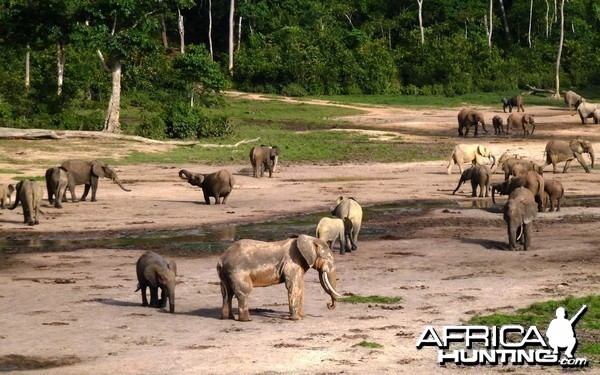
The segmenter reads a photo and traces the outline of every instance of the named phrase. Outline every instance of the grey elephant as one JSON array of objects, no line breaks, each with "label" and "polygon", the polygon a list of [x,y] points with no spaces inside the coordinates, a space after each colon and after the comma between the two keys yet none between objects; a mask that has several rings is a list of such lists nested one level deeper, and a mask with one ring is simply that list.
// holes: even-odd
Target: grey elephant
[{"label": "grey elephant", "polygon": [[592,144],[588,141],[580,139],[574,139],[569,142],[552,140],[547,143],[545,150],[546,156],[546,160],[542,168],[545,168],[548,164],[553,164],[553,173],[557,173],[556,165],[561,162],[566,161],[562,173],[566,173],[573,159],[577,159],[584,169],[586,173],[591,173],[584,159],[582,154],[587,153],[589,154],[591,161],[591,168],[594,168],[594,163],[595,157]]},{"label": "grey elephant", "polygon": [[491,183],[491,171],[488,166],[482,165],[474,165],[464,171],[461,175],[460,179],[456,188],[452,194],[454,195],[458,190],[465,182],[471,180],[472,192],[471,196],[476,198],[477,194],[477,187],[479,187],[479,197],[488,197],[490,189]]},{"label": "grey elephant", "polygon": [[219,171],[207,174],[195,173],[190,172],[184,169],[179,171],[179,177],[188,181],[189,184],[200,187],[203,192],[205,203],[210,206],[210,197],[215,197],[215,204],[221,204],[221,198],[223,198],[222,203],[225,204],[234,186],[234,179],[232,175],[229,171],[224,169]]},{"label": "grey elephant", "polygon": [[351,251],[352,247],[356,248],[352,235],[353,225],[351,220],[347,217],[342,219],[338,218],[322,217],[318,223],[316,230],[316,237],[321,240],[327,243],[330,248],[333,249],[333,244],[337,238],[339,242],[340,248],[340,254],[344,255],[346,251]]},{"label": "grey elephant", "polygon": [[266,171],[267,169],[270,179],[276,167],[278,162],[278,158],[280,154],[280,148],[276,146],[263,146],[257,147],[253,147],[250,151],[249,157],[253,170],[253,176],[256,178],[263,177],[265,169]]},{"label": "grey elephant", "polygon": [[506,98],[506,97],[502,98],[503,108],[504,113],[506,113],[506,108],[508,107],[509,108],[509,112],[512,112],[512,107],[517,107],[517,112],[523,111],[524,113],[523,103],[523,99],[521,95],[517,95],[515,96],[510,98]]},{"label": "grey elephant", "polygon": [[511,192],[503,210],[503,216],[506,223],[510,250],[517,250],[517,242],[519,239],[519,230],[521,233],[524,250],[529,250],[531,247],[532,227],[532,223],[537,214],[536,205],[532,192],[528,189],[523,187],[519,187]]},{"label": "grey elephant", "polygon": [[362,208],[358,202],[353,197],[345,198],[341,195],[330,208],[330,213],[335,217],[342,219],[349,218],[352,223],[352,250],[357,250],[358,235],[361,230],[363,213]]},{"label": "grey elephant", "polygon": [[262,287],[284,283],[288,293],[290,320],[298,320],[304,318],[303,305],[305,289],[304,284],[304,275],[310,267],[316,269],[319,273],[319,279],[322,287],[331,298],[328,308],[335,309],[336,302],[341,296],[336,290],[336,274],[333,255],[326,243],[314,237],[303,235],[297,237],[275,242],[267,242],[245,239],[237,241],[223,252],[217,265],[217,272],[220,280],[223,303],[221,313],[221,319],[234,319],[232,307],[232,300],[234,296],[238,299],[239,321],[252,321],[249,311],[248,298],[250,293],[254,287]]},{"label": "grey elephant", "polygon": [[494,128],[494,133],[495,135],[499,135],[506,134],[506,132],[504,128],[504,122],[501,116],[497,115],[495,115],[492,119],[492,124]]},{"label": "grey elephant", "polygon": [[495,191],[502,195],[508,195],[518,187],[524,187],[529,189],[535,197],[535,200],[538,204],[538,212],[544,212],[545,210],[543,199],[544,187],[545,186],[543,177],[534,171],[528,171],[526,174],[511,178],[497,184],[492,185],[492,200],[494,204],[496,203],[495,198]]},{"label": "grey elephant", "polygon": [[[167,262],[160,254],[148,251],[141,255],[136,264],[136,272],[138,280],[138,284],[136,292],[141,290],[142,301],[142,305],[152,307],[161,308],[166,306],[167,298],[169,301],[169,313],[175,313],[175,292],[177,269],[175,261]],[[150,288],[150,303],[148,303],[146,292],[146,288]],[[161,289],[161,299],[158,298],[158,290]]]},{"label": "grey elephant", "polygon": [[509,161],[512,159],[523,159],[523,157],[515,153],[510,153],[507,151],[502,154],[498,160],[498,162],[496,170],[503,171],[504,171],[504,165],[508,162],[514,163],[514,161]]},{"label": "grey elephant", "polygon": [[28,180],[18,182],[15,188],[16,192],[16,196],[14,204],[8,209],[13,210],[18,206],[19,202],[21,202],[23,210],[24,222],[25,223],[31,226],[39,224],[39,219],[40,209],[43,197],[43,190],[41,186],[35,182]]},{"label": "grey elephant", "polygon": [[131,190],[124,187],[118,177],[115,171],[104,163],[98,161],[68,160],[59,165],[61,168],[70,173],[71,177],[69,180],[68,188],[72,194],[72,198],[75,199],[73,195],[75,190],[75,185],[85,185],[84,192],[80,199],[81,201],[85,201],[91,186],[92,192],[91,201],[95,202],[99,179],[104,177],[110,179],[118,185],[124,191],[130,192]]},{"label": "grey elephant", "polygon": [[564,98],[565,106],[568,110],[572,110],[578,102],[582,102],[586,100],[580,95],[574,92],[574,91],[569,90],[564,93]]},{"label": "grey elephant", "polygon": [[474,136],[476,137],[478,134],[478,125],[481,123],[482,128],[486,134],[488,132],[485,126],[485,121],[481,112],[474,109],[468,108],[464,108],[460,110],[457,116],[458,124],[458,132],[459,136],[463,137],[467,137],[470,127],[474,125]]},{"label": "grey elephant", "polygon": [[545,180],[544,189],[545,194],[544,197],[547,197],[547,201],[544,202],[544,206],[547,207],[549,203],[549,210],[550,212],[554,211],[554,202],[556,202],[556,211],[560,211],[561,202],[564,202],[564,188],[563,184],[559,181],[555,180]]},{"label": "grey elephant", "polygon": [[62,200],[66,198],[66,191],[68,187],[74,189],[70,190],[71,198],[72,202],[76,202],[74,190],[75,183],[71,174],[65,170],[59,167],[54,167],[46,169],[45,177],[49,203],[54,205],[55,208],[62,208]]},{"label": "grey elephant", "polygon": [[505,175],[505,179],[507,179],[511,176],[515,176],[526,173],[528,171],[534,171],[543,176],[543,167],[536,163],[529,160],[523,159],[513,158],[509,158],[503,165],[503,170]]},{"label": "grey elephant", "polygon": [[5,210],[5,206],[8,201],[8,205],[12,205],[12,194],[15,190],[15,186],[11,184],[6,185],[4,184],[0,184],[0,208]]},{"label": "grey elephant", "polygon": [[525,135],[533,135],[535,128],[535,119],[533,115],[529,114],[513,114],[511,113],[507,120],[507,130],[508,134],[512,134],[512,129],[522,129]]},{"label": "grey elephant", "polygon": [[598,104],[581,101],[576,102],[576,108],[581,120],[581,124],[586,124],[588,118],[593,118],[595,123],[598,116],[598,112],[600,112],[600,109]]}]

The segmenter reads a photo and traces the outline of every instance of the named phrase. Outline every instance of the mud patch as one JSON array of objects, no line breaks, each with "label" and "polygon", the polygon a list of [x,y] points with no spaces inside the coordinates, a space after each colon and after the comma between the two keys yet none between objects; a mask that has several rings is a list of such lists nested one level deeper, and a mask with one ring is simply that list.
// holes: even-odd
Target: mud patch
[{"label": "mud patch", "polygon": [[54,358],[50,358],[33,356],[26,356],[14,354],[11,354],[0,357],[0,371],[21,371],[45,369],[68,366],[75,364],[80,363],[81,359],[75,356],[67,356]]}]

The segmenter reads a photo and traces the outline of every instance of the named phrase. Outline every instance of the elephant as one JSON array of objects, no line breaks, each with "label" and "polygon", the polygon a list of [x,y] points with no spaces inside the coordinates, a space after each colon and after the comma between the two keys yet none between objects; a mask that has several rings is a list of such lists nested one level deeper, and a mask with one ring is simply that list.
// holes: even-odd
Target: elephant
[{"label": "elephant", "polygon": [[524,131],[524,135],[533,135],[535,128],[535,119],[533,115],[527,114],[513,114],[511,113],[507,120],[507,132],[509,135],[512,134],[512,129],[521,129]]},{"label": "elephant", "polygon": [[65,199],[67,187],[69,187],[72,202],[76,202],[74,191],[74,185],[73,176],[65,170],[59,167],[53,167],[46,170],[45,177],[49,203],[54,205],[55,208],[62,209],[62,200]]},{"label": "elephant", "polygon": [[340,254],[343,255],[347,251],[351,251],[352,248],[356,248],[352,235],[353,226],[352,222],[347,216],[342,219],[338,218],[322,217],[319,222],[316,229],[316,237],[321,240],[327,243],[330,248],[333,249],[333,244],[338,238],[340,246]]},{"label": "elephant", "polygon": [[119,186],[124,191],[130,192],[131,190],[124,187],[117,176],[116,172],[105,164],[98,161],[67,160],[60,165],[60,167],[70,173],[72,178],[69,181],[68,187],[74,200],[74,196],[75,186],[85,184],[84,192],[80,199],[81,201],[85,201],[91,186],[92,192],[91,202],[95,202],[99,178],[105,177],[109,178]]},{"label": "elephant", "polygon": [[193,173],[183,169],[179,171],[179,177],[188,181],[189,184],[202,188],[205,204],[210,205],[210,197],[215,197],[215,204],[221,204],[221,198],[223,198],[222,204],[225,204],[234,186],[234,179],[231,173],[227,170],[223,169],[209,174]]},{"label": "elephant", "polygon": [[253,177],[258,178],[260,173],[261,178],[264,174],[264,170],[268,170],[270,179],[277,165],[279,154],[280,156],[280,151],[279,147],[275,146],[261,146],[259,147],[253,147],[250,151],[249,157],[251,164],[253,168]]},{"label": "elephant", "polygon": [[526,174],[511,178],[497,184],[492,185],[492,200],[494,204],[496,203],[495,198],[495,192],[497,191],[502,195],[508,195],[518,187],[524,187],[530,190],[533,194],[538,205],[539,212],[544,212],[543,192],[544,192],[544,178],[536,172],[532,171],[528,171]]},{"label": "elephant", "polygon": [[591,168],[594,168],[594,158],[595,160],[594,151],[591,142],[580,139],[573,139],[568,143],[564,141],[558,141],[552,140],[547,143],[545,150],[546,156],[546,160],[542,168],[545,168],[548,164],[553,164],[553,173],[557,173],[556,164],[564,161],[566,162],[562,173],[566,173],[573,159],[577,158],[578,162],[582,165],[586,173],[591,173],[583,158],[582,153],[588,153],[591,160]]},{"label": "elephant", "polygon": [[496,170],[504,171],[504,166],[507,162],[514,163],[515,161],[510,160],[513,159],[523,159],[523,157],[517,154],[512,153],[512,154],[507,151],[500,156],[500,157],[497,164]]},{"label": "elephant", "polygon": [[[474,137],[477,137],[478,133],[478,124],[481,123],[483,129],[487,134],[488,132],[485,126],[485,122],[482,113],[476,110],[469,108],[463,108],[458,114],[457,118],[458,120],[458,133],[460,137],[467,137],[469,130],[472,125],[474,126]],[[462,133],[464,128],[464,134]]]},{"label": "elephant", "polygon": [[[162,308],[166,306],[167,297],[169,301],[169,313],[175,313],[175,292],[177,268],[175,261],[167,262],[160,254],[148,251],[141,255],[136,264],[136,270],[138,281],[138,285],[135,293],[141,290],[142,302],[142,306],[158,307]],[[148,304],[146,292],[147,286],[150,290],[150,304]],[[161,299],[158,298],[158,289],[161,288]]]},{"label": "elephant", "polygon": [[452,194],[454,195],[462,185],[465,181],[471,180],[472,192],[472,197],[476,197],[478,195],[476,193],[478,185],[480,189],[479,197],[488,197],[490,188],[492,171],[485,165],[475,165],[465,170],[463,173],[462,173],[458,184],[456,188]]},{"label": "elephant", "polygon": [[545,182],[544,188],[545,196],[547,196],[548,201],[543,203],[545,207],[549,202],[549,210],[550,212],[554,211],[554,202],[556,202],[556,211],[560,211],[561,201],[564,202],[564,188],[563,184],[559,181],[555,180],[549,180]]},{"label": "elephant", "polygon": [[9,205],[13,204],[12,203],[12,194],[15,190],[15,186],[11,184],[8,185],[0,184],[0,208],[4,210],[7,200]]},{"label": "elephant", "polygon": [[497,115],[496,115],[492,118],[492,122],[494,129],[494,134],[497,135],[505,134],[506,133],[504,127],[504,122],[501,116]]},{"label": "elephant", "polygon": [[470,162],[474,165],[483,165],[483,159],[484,157],[492,160],[492,165],[491,169],[493,169],[496,162],[496,158],[490,149],[482,145],[476,144],[458,144],[453,151],[447,169],[447,174],[451,174],[452,168],[456,163],[459,167],[459,171],[462,175],[463,171],[461,163],[465,163]]},{"label": "elephant", "polygon": [[239,321],[251,321],[248,304],[248,297],[253,288],[268,286],[284,283],[287,290],[290,315],[290,320],[301,320],[304,316],[303,310],[304,292],[304,275],[309,268],[315,268],[319,273],[319,279],[322,287],[331,298],[332,302],[327,304],[329,309],[335,308],[337,299],[342,296],[336,291],[336,274],[333,255],[326,243],[314,237],[300,234],[297,238],[290,238],[275,242],[265,242],[247,239],[238,240],[223,252],[217,265],[217,272],[220,280],[223,303],[221,313],[221,319],[235,319],[232,308],[232,298],[236,297],[238,301]]},{"label": "elephant", "polygon": [[20,201],[23,209],[24,222],[30,226],[39,224],[39,220],[38,218],[43,197],[43,190],[41,186],[35,182],[28,180],[18,182],[15,188],[16,192],[16,196],[14,204],[8,208],[13,211],[18,205]]},{"label": "elephant", "polygon": [[526,173],[528,171],[534,171],[543,176],[543,167],[534,162],[525,159],[509,158],[503,165],[503,170],[505,174],[505,179],[507,179],[511,176],[515,176]]},{"label": "elephant", "polygon": [[531,249],[532,221],[537,215],[533,193],[529,189],[522,187],[518,187],[510,193],[509,198],[504,207],[503,212],[504,221],[507,223],[507,230],[509,241],[509,246],[510,250],[517,250],[517,240],[519,240],[519,229],[521,229],[522,240],[525,251]]},{"label": "elephant", "polygon": [[582,124],[586,124],[588,118],[593,118],[596,124],[597,119],[599,115],[597,114],[600,110],[598,104],[586,102],[579,101],[576,106],[577,111],[580,117]]},{"label": "elephant", "polygon": [[502,98],[503,108],[504,113],[506,113],[506,109],[508,106],[510,112],[512,113],[512,109],[513,107],[517,107],[517,112],[523,111],[524,113],[523,103],[523,99],[521,95],[517,95],[515,96],[510,98],[506,98],[506,97]]},{"label": "elephant", "polygon": [[358,202],[353,197],[345,198],[341,195],[330,208],[330,213],[335,217],[342,219],[349,218],[352,223],[352,235],[351,250],[357,250],[358,235],[361,229],[363,213],[362,208]]},{"label": "elephant", "polygon": [[566,106],[568,110],[572,110],[572,106],[573,107],[579,102],[584,102],[585,100],[582,96],[578,94],[573,91],[569,90],[564,93],[564,97],[565,105]]}]

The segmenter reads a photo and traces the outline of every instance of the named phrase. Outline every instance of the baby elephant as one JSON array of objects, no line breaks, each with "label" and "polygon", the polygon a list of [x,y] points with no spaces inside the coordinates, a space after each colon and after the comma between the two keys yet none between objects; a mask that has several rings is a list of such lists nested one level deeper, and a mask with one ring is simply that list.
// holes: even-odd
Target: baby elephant
[{"label": "baby elephant", "polygon": [[492,122],[494,129],[494,134],[497,135],[505,134],[504,123],[503,119],[499,115],[495,115],[492,120]]},{"label": "baby elephant", "polygon": [[549,202],[550,206],[549,211],[554,211],[554,203],[555,201],[557,206],[556,211],[560,211],[561,201],[565,202],[564,201],[564,188],[562,183],[556,180],[546,180],[544,186],[544,198],[549,201],[543,204],[545,208]]},{"label": "baby elephant", "polygon": [[344,255],[346,251],[350,252],[353,248],[357,248],[353,240],[352,235],[353,226],[352,222],[348,217],[344,217],[344,219],[337,218],[323,217],[319,222],[316,229],[316,237],[321,240],[327,243],[331,250],[334,242],[338,238],[340,246],[340,254]]},{"label": "baby elephant", "polygon": [[458,185],[453,192],[453,196],[462,185],[465,181],[471,180],[472,190],[472,197],[477,197],[476,191],[478,186],[480,187],[479,197],[488,197],[490,189],[491,181],[491,170],[485,165],[475,165],[462,172]]},{"label": "baby elephant", "polygon": [[187,180],[189,184],[202,188],[203,193],[206,204],[210,206],[210,197],[215,197],[215,204],[221,204],[220,198],[224,198],[222,202],[224,205],[234,186],[234,179],[230,172],[224,169],[210,174],[192,173],[184,169],[179,171],[180,178]]},{"label": "baby elephant", "polygon": [[[136,266],[136,270],[138,281],[138,286],[135,292],[141,290],[143,306],[158,307],[166,307],[167,296],[169,301],[169,309],[170,313],[174,313],[175,309],[176,262],[172,261],[168,263],[162,256],[150,251],[146,251],[138,260]],[[150,287],[150,304],[148,304],[146,293],[146,287]],[[161,288],[161,298],[158,300],[158,289]]]},{"label": "baby elephant", "polygon": [[0,184],[0,205],[1,209],[4,209],[7,201],[10,206],[12,204],[12,200],[11,196],[15,189],[14,185],[10,184],[8,185]]},{"label": "baby elephant", "polygon": [[38,214],[39,216],[43,195],[43,190],[41,186],[35,182],[28,180],[20,181],[16,186],[16,198],[14,204],[8,209],[13,210],[18,206],[19,202],[21,202],[23,208],[24,222],[25,223],[31,226],[39,224]]}]

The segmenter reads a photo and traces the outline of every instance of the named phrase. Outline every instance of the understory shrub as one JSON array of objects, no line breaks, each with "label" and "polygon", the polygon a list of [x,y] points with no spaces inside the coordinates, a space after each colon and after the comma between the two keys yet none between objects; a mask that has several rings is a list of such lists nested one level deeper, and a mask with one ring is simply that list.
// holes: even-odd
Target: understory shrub
[{"label": "understory shrub", "polygon": [[160,134],[161,122],[164,124],[164,131],[167,138],[195,138],[218,137],[233,133],[233,126],[226,115],[219,115],[213,116],[207,115],[199,108],[190,106],[186,104],[179,104],[177,105],[169,106],[160,114],[160,121],[155,119],[148,122],[140,127],[150,134]]}]

